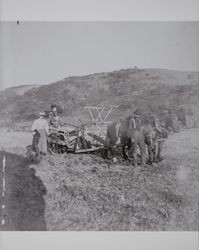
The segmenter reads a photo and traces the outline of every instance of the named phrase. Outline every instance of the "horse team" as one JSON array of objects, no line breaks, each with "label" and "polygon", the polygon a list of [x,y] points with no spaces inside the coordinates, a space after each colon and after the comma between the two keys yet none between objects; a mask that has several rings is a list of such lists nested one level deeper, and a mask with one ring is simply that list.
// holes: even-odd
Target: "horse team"
[{"label": "horse team", "polygon": [[134,113],[126,119],[122,119],[116,122],[111,123],[107,128],[107,133],[105,142],[106,158],[115,157],[115,146],[122,146],[122,154],[124,159],[131,159],[134,165],[138,165],[139,159],[141,165],[145,165],[146,163],[151,164],[158,161],[162,160],[161,153],[163,146],[164,140],[168,137],[169,133],[166,129],[161,126],[158,117],[155,115],[141,116]]}]

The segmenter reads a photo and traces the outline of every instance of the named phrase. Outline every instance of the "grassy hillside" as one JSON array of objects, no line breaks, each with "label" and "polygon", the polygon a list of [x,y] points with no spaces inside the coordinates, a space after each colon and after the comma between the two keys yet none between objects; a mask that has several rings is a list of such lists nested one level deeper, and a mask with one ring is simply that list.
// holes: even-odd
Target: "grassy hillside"
[{"label": "grassy hillside", "polygon": [[79,117],[86,120],[89,118],[84,110],[83,112],[83,107],[87,105],[117,105],[118,107],[113,114],[113,119],[121,116],[125,116],[137,108],[143,111],[147,112],[151,111],[156,112],[164,107],[176,109],[182,105],[184,105],[188,111],[194,115],[195,123],[198,124],[199,116],[199,72],[182,72],[159,69],[130,69],[122,70],[106,73],[101,73],[77,77],[79,76],[69,77],[48,85],[44,85],[37,88],[32,88],[19,95],[12,95],[4,99],[0,93],[0,117],[3,119],[11,119],[15,121],[33,120],[41,110],[49,110],[51,104],[54,103],[60,104],[63,108],[65,117]]},{"label": "grassy hillside", "polygon": [[39,85],[20,85],[22,86],[17,86],[8,88],[4,90],[0,91],[0,102],[1,112],[4,113],[9,113],[9,110],[6,108],[9,106],[11,106],[15,104],[15,100],[16,100],[21,97],[23,98],[23,95],[28,91],[32,89],[35,89],[41,86]]},{"label": "grassy hillside", "polygon": [[31,89],[40,87],[40,85],[36,85],[37,84],[33,85],[23,85],[11,87],[4,90],[0,91],[0,98],[1,102],[4,97],[4,99],[12,97],[19,95],[23,95],[23,94]]}]

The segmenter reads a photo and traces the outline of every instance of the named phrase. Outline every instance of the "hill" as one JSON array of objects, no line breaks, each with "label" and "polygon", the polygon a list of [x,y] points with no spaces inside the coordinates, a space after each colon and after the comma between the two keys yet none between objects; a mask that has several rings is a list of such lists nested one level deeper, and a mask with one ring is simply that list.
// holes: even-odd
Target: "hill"
[{"label": "hill", "polygon": [[[87,120],[89,118],[83,108],[84,106],[99,105],[117,105],[118,107],[112,115],[112,119],[123,117],[127,115],[137,108],[144,112],[159,112],[163,107],[170,108],[174,110],[179,109],[182,105],[187,111],[194,116],[195,124],[199,125],[199,72],[184,72],[161,69],[135,69],[126,69],[105,73],[98,73],[89,75],[68,77],[56,82],[38,87],[32,87],[17,94],[16,88],[8,89],[0,92],[0,115],[1,119],[12,119],[14,122],[31,120],[37,117],[38,112],[42,110],[49,110],[51,104],[56,103],[61,105],[64,111],[64,116],[68,119],[73,119],[77,117]],[[7,93],[5,98],[5,92]]]},{"label": "hill", "polygon": [[23,96],[25,92],[26,92],[32,89],[35,89],[41,86],[36,84],[34,85],[24,85],[16,86],[8,88],[5,89],[0,91],[0,104],[1,110],[5,108],[11,104],[14,104],[15,99],[19,96]]},{"label": "hill", "polygon": [[40,87],[40,85],[33,84],[35,85],[24,85],[16,86],[8,88],[7,88],[4,90],[0,91],[0,97],[3,98],[3,97],[6,98],[12,97],[16,95],[22,95],[26,92],[31,89]]}]

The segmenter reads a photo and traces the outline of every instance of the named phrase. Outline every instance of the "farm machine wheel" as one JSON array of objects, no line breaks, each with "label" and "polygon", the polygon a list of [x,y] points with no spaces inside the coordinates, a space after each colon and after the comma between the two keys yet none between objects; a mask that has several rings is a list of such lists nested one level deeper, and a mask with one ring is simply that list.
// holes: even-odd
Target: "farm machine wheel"
[{"label": "farm machine wheel", "polygon": [[60,133],[53,133],[49,135],[48,142],[49,150],[53,153],[59,154],[63,154],[63,153],[67,152],[68,148],[66,144],[64,135]]}]

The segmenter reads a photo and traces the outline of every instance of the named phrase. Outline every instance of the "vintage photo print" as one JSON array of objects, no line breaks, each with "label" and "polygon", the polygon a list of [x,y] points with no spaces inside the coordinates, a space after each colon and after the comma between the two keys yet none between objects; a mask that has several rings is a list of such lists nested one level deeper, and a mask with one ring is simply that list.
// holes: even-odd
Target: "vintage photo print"
[{"label": "vintage photo print", "polygon": [[130,232],[141,231],[197,231],[199,219],[199,47],[199,22],[37,22],[0,22],[1,37],[0,42],[0,215],[0,231],[126,231]]}]

